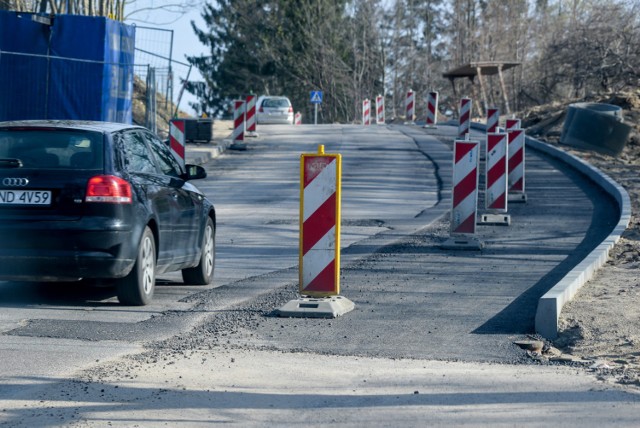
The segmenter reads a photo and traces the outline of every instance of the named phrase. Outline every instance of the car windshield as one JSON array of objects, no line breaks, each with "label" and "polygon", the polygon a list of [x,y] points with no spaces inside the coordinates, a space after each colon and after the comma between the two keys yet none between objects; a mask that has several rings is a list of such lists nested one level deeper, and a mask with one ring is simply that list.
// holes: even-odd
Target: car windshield
[{"label": "car windshield", "polygon": [[286,99],[265,99],[263,102],[263,107],[275,108],[288,107],[289,107],[289,101]]},{"label": "car windshield", "polygon": [[25,168],[81,169],[101,169],[103,164],[103,143],[102,134],[94,132],[69,130],[47,129],[0,129],[0,159],[13,160],[20,160],[19,164],[9,161],[2,164],[13,167],[20,165]]}]

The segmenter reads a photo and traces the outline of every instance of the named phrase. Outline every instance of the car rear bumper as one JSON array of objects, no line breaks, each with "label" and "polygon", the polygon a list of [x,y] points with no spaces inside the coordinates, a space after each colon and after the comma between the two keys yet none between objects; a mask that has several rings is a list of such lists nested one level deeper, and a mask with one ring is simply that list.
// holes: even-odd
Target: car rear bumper
[{"label": "car rear bumper", "polygon": [[136,245],[132,243],[137,241],[132,236],[132,230],[43,229],[37,230],[17,227],[12,229],[0,228],[0,280],[51,281],[65,281],[83,278],[120,278],[129,273],[135,263]]},{"label": "car rear bumper", "polygon": [[22,254],[13,254],[8,256],[0,252],[0,257],[4,262],[0,269],[0,280],[5,281],[71,281],[86,278],[99,278],[110,279],[124,277],[132,268],[135,260],[117,258],[101,253],[75,252],[62,252],[46,255]]},{"label": "car rear bumper", "polygon": [[293,116],[274,116],[262,115],[257,118],[257,124],[293,124]]}]

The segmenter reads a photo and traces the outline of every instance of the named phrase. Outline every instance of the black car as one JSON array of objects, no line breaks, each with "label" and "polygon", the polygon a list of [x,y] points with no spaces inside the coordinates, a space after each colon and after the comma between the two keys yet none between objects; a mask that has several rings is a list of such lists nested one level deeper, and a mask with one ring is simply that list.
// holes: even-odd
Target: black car
[{"label": "black car", "polygon": [[184,166],[168,147],[144,127],[117,123],[78,121],[16,121],[0,123],[0,281],[67,281],[115,279],[119,302],[129,305],[146,305],[154,295],[156,274],[181,270],[183,279],[187,284],[206,285],[213,280],[216,220],[214,206],[189,180],[206,178],[205,169],[195,165]]}]

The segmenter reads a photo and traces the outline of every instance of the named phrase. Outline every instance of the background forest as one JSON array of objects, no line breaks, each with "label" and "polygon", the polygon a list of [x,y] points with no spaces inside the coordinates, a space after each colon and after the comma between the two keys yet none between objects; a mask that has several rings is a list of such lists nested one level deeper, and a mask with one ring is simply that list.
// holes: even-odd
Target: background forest
[{"label": "background forest", "polygon": [[[444,72],[465,64],[481,61],[518,62],[522,65],[504,72],[506,93],[511,110],[520,111],[536,105],[582,98],[589,95],[639,87],[640,80],[640,0],[218,0],[214,1],[169,1],[159,7],[200,8],[206,24],[204,28],[192,27],[210,53],[188,59],[204,77],[203,82],[188,82],[187,89],[198,97],[195,111],[215,116],[228,113],[229,101],[249,93],[287,95],[306,118],[311,117],[310,90],[323,90],[325,96],[319,113],[323,123],[352,122],[359,119],[362,99],[386,95],[387,117],[402,117],[406,90],[416,91],[418,118],[424,117],[426,92],[433,90],[440,92],[440,108],[455,110],[458,98],[479,93],[478,80],[457,79],[455,95],[450,81],[442,77]],[[135,4],[135,0],[0,0],[0,9],[52,13],[70,13],[108,16],[122,21],[125,5]],[[488,103],[504,110],[502,88],[496,76],[486,78]]]},{"label": "background forest", "polygon": [[[418,118],[424,116],[426,93],[430,90],[440,91],[440,109],[456,110],[457,98],[472,95],[471,80],[456,79],[457,93],[454,97],[451,81],[442,77],[444,71],[476,61],[521,62],[520,66],[504,73],[511,109],[518,111],[533,105],[584,97],[588,94],[615,91],[628,87],[637,87],[640,80],[640,2],[619,0],[417,0],[221,0],[207,3],[202,9],[207,28],[194,28],[202,42],[211,48],[211,55],[190,59],[200,70],[206,81],[188,86],[200,99],[199,110],[212,114],[223,113],[229,100],[248,93],[289,95],[296,107],[310,116],[309,90],[322,90],[325,94],[321,112],[324,122],[349,122],[359,119],[361,100],[385,93],[388,115],[403,116],[404,95],[408,89],[416,90]],[[487,78],[489,103],[501,107],[502,93],[497,77]]]}]

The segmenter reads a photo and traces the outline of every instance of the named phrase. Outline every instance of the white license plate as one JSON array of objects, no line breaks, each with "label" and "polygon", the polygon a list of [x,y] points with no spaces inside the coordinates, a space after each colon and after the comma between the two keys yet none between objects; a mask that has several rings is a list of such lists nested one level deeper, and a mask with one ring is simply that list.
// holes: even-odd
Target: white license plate
[{"label": "white license plate", "polygon": [[0,190],[0,205],[51,205],[51,191],[31,190]]}]

